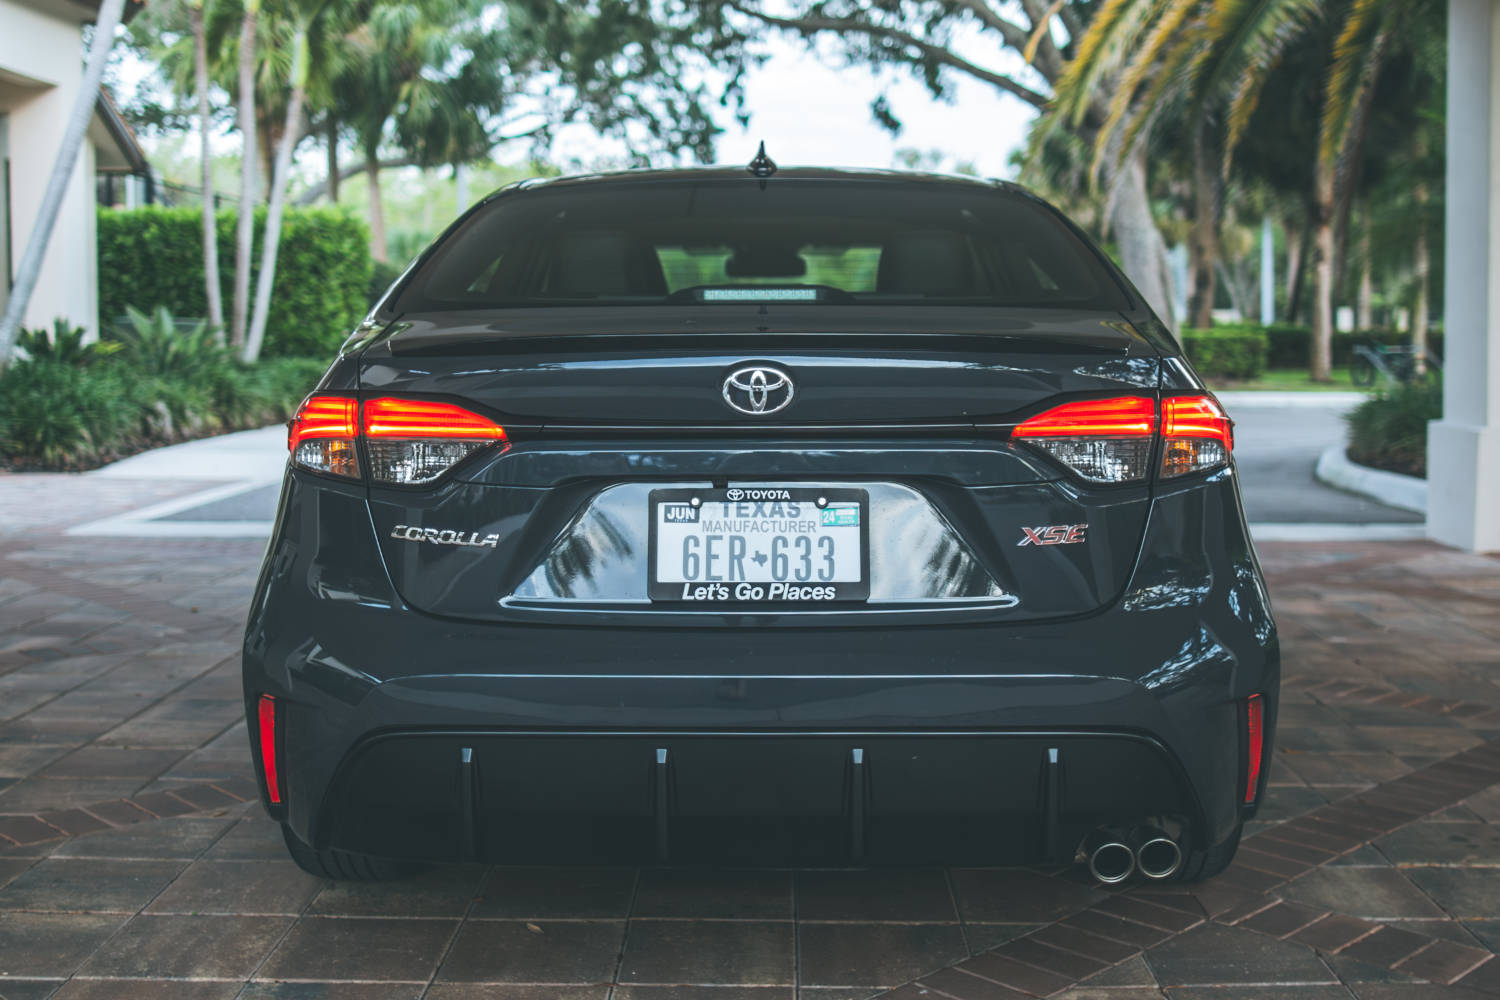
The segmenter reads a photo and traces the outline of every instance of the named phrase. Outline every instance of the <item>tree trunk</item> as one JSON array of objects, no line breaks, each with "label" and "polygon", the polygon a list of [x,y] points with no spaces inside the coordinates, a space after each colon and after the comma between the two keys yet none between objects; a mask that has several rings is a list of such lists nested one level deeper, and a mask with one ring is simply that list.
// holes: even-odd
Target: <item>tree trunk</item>
[{"label": "tree trunk", "polygon": [[291,71],[291,95],[287,110],[286,126],[277,149],[271,184],[253,312],[243,352],[243,360],[251,364],[258,360],[264,339],[279,247],[279,239],[293,149],[300,133],[300,122],[306,89],[308,52],[307,27],[299,24],[294,37]]},{"label": "tree trunk", "polygon": [[1417,185],[1414,194],[1421,213],[1414,249],[1414,267],[1416,283],[1416,292],[1412,322],[1412,344],[1416,356],[1417,372],[1424,375],[1427,369],[1425,355],[1428,345],[1431,272],[1431,260],[1428,231],[1425,217],[1429,194],[1426,183]]},{"label": "tree trunk", "polygon": [[1143,142],[1142,151],[1133,154],[1119,166],[1110,203],[1110,222],[1120,254],[1122,268],[1151,308],[1168,328],[1175,332],[1177,325],[1172,306],[1172,285],[1165,244],[1152,216],[1146,182]]},{"label": "tree trunk", "polygon": [[329,202],[334,205],[338,204],[340,192],[340,173],[338,161],[338,144],[339,124],[330,111],[326,127],[326,148],[327,178],[325,184]]},{"label": "tree trunk", "polygon": [[366,150],[366,168],[369,184],[369,221],[372,257],[378,262],[388,262],[388,255],[380,181],[380,164],[376,151]]},{"label": "tree trunk", "polygon": [[1331,381],[1331,349],[1333,329],[1333,303],[1336,277],[1334,272],[1336,253],[1334,171],[1324,166],[1320,160],[1316,170],[1317,207],[1314,222],[1313,266],[1315,277],[1310,358],[1310,379],[1315,382]]},{"label": "tree trunk", "polygon": [[1190,244],[1192,294],[1189,309],[1189,326],[1208,329],[1213,323],[1213,309],[1217,291],[1216,270],[1219,255],[1218,238],[1218,204],[1222,175],[1210,153],[1206,127],[1200,127],[1193,148],[1193,191],[1194,213]]},{"label": "tree trunk", "polygon": [[17,267],[4,314],[0,319],[0,367],[8,361],[17,334],[38,280],[48,244],[74,171],[98,99],[100,86],[124,7],[124,0],[104,0],[100,7],[83,79],[68,118],[33,228]]},{"label": "tree trunk", "polygon": [[199,122],[201,169],[203,261],[208,322],[221,343],[224,337],[224,319],[218,260],[216,211],[210,142],[211,112],[208,92],[209,80],[203,6],[201,0],[188,7],[194,44],[195,83]]},{"label": "tree trunk", "polygon": [[1360,330],[1368,330],[1374,327],[1373,312],[1373,266],[1368,219],[1360,234],[1358,247],[1359,261],[1359,280],[1356,297],[1356,328]]},{"label": "tree trunk", "polygon": [[1288,305],[1288,323],[1296,323],[1302,316],[1302,302],[1307,282],[1307,273],[1314,239],[1316,211],[1315,207],[1309,207],[1306,221],[1300,234],[1296,255],[1296,268],[1291,272]]},{"label": "tree trunk", "polygon": [[238,121],[242,136],[240,199],[238,207],[236,254],[230,338],[231,348],[244,348],[250,301],[250,273],[252,261],[254,207],[256,200],[256,167],[257,163],[255,101],[254,85],[256,28],[259,0],[244,0],[239,49],[238,82]]}]

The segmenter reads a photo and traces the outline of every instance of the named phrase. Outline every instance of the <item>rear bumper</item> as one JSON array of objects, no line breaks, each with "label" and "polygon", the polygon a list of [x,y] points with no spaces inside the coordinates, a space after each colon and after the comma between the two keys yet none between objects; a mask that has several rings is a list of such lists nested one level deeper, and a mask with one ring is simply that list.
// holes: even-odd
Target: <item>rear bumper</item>
[{"label": "rear bumper", "polygon": [[[397,857],[489,860],[637,860],[654,858],[663,779],[675,860],[694,857],[695,832],[717,845],[722,860],[752,861],[743,845],[780,846],[773,860],[850,861],[858,822],[866,823],[866,860],[1010,862],[1067,854],[1092,827],[1159,816],[1179,817],[1196,842],[1217,843],[1243,818],[1240,700],[1265,693],[1274,723],[1278,668],[1275,640],[1232,653],[1205,623],[1180,609],[1127,649],[1112,614],[1043,628],[985,626],[826,630],[658,630],[458,625],[406,612],[323,601],[315,639],[296,629],[246,645],[246,699],[268,692],[285,700],[282,771],[288,792],[282,817],[307,842]],[[866,782],[863,819],[854,816],[858,781]],[[862,779],[852,770],[856,749],[864,759]],[[657,750],[666,750],[667,771],[657,769]],[[1054,750],[1061,770],[1047,771]]]},{"label": "rear bumper", "polygon": [[[400,857],[489,860],[651,860],[665,825],[673,860],[709,859],[826,863],[852,860],[861,839],[864,861],[1011,863],[1070,853],[1087,829],[1157,816],[1176,818],[1195,845],[1220,843],[1254,808],[1244,806],[1242,700],[1255,693],[1266,697],[1268,738],[1274,727],[1280,666],[1275,627],[1230,477],[1154,499],[1140,561],[1121,597],[1096,615],[1036,622],[957,621],[812,628],[726,621],[710,627],[457,622],[415,612],[396,597],[368,525],[350,521],[348,497],[308,497],[280,521],[253,604],[243,658],[247,707],[264,692],[284,700],[281,769],[287,800],[271,810],[308,843]],[[319,556],[329,539],[345,539],[337,562]]]}]

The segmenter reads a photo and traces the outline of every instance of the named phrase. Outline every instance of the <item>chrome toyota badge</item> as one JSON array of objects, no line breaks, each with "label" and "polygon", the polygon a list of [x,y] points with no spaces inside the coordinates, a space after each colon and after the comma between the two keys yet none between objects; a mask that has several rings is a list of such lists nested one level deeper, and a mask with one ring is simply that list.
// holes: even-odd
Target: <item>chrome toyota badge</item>
[{"label": "chrome toyota badge", "polygon": [[723,383],[722,394],[727,404],[736,410],[750,415],[765,415],[782,410],[793,400],[794,386],[789,375],[774,368],[759,366],[748,366],[739,369],[730,374]]}]

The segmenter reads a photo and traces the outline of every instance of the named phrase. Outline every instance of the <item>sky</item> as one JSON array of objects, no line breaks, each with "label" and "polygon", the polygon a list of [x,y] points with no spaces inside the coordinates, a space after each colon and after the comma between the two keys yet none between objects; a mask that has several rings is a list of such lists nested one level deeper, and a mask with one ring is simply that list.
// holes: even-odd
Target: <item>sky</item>
[{"label": "sky", "polygon": [[[911,75],[892,71],[878,76],[867,68],[838,66],[813,54],[799,41],[773,37],[763,46],[771,57],[747,76],[745,97],[751,123],[743,129],[726,113],[716,149],[721,163],[748,162],[763,138],[769,154],[779,165],[840,166],[884,168],[898,166],[897,150],[910,149],[941,154],[939,169],[951,170],[956,164],[972,164],[982,176],[1011,177],[1010,155],[1023,145],[1034,110],[1023,102],[979,81],[955,78],[950,98],[938,101]],[[586,162],[598,156],[602,145],[587,129],[571,129],[560,134],[553,150],[561,160],[577,159]],[[902,134],[893,136],[875,120],[870,110],[870,101],[884,90],[903,125]]]}]

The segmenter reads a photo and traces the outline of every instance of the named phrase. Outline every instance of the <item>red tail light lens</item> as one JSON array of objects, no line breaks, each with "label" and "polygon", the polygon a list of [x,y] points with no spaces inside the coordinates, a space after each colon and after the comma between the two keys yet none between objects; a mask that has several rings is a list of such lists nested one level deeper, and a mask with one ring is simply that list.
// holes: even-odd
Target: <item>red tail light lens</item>
[{"label": "red tail light lens", "polygon": [[360,475],[356,443],[358,432],[358,402],[352,397],[329,395],[313,395],[304,401],[288,427],[288,443],[293,464],[321,473],[355,479]]},{"label": "red tail light lens", "polygon": [[363,413],[363,426],[371,468],[370,474],[373,481],[403,485],[431,482],[473,452],[490,444],[507,442],[507,435],[503,427],[480,415],[450,403],[401,399],[382,398],[366,401]]},{"label": "red tail light lens", "polygon": [[268,801],[273,804],[279,804],[283,801],[277,749],[277,702],[271,695],[263,695],[259,698],[257,715],[259,742],[264,780]]},{"label": "red tail light lens", "polygon": [[1232,422],[1215,399],[1207,396],[1183,396],[1164,398],[1162,405],[1162,431],[1164,442],[1161,474],[1164,479],[1207,470],[1226,464],[1233,445]]},{"label": "red tail light lens", "polygon": [[1248,805],[1255,802],[1262,766],[1262,759],[1264,748],[1264,710],[1262,696],[1257,694],[1250,697],[1245,704],[1245,711],[1247,742],[1247,756],[1245,774],[1245,788],[1243,802]]},{"label": "red tail light lens", "polygon": [[1152,399],[1137,397],[1121,397],[1101,400],[1083,400],[1062,404],[1028,419],[1013,429],[1012,438],[1023,441],[1050,454],[1088,482],[1112,484],[1139,481],[1148,477],[1157,423],[1156,403]]},{"label": "red tail light lens", "polygon": [[494,443],[507,443],[505,429],[487,418],[450,403],[380,397],[365,402],[362,407],[356,398],[337,395],[317,395],[307,398],[290,424],[288,440],[293,464],[310,470],[351,479],[361,478],[357,442],[362,433],[365,439],[372,481],[402,485],[430,483],[474,451]]}]

